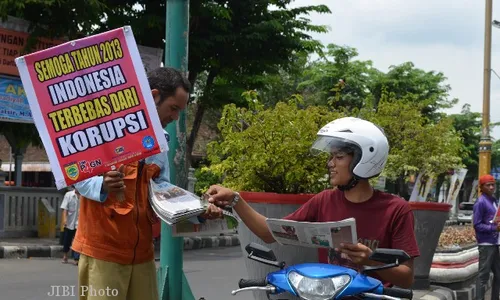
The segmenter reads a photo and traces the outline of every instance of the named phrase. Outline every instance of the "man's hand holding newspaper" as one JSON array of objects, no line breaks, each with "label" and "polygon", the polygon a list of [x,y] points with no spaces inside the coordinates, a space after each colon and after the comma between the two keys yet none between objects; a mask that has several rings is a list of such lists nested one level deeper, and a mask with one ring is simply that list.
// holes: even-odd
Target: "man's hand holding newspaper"
[{"label": "man's hand holding newspaper", "polygon": [[208,202],[208,199],[199,197],[192,193],[179,187],[167,182],[155,183],[152,179],[150,182],[150,203],[153,210],[159,218],[173,228],[173,236],[181,236],[208,235],[235,232],[238,225],[238,219],[231,213],[218,207]]}]

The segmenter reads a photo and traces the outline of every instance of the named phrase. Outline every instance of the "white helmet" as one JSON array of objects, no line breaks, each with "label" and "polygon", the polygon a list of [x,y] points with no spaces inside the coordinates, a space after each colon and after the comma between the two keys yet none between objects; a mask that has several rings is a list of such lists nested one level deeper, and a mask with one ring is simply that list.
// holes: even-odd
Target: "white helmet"
[{"label": "white helmet", "polygon": [[368,179],[379,175],[383,170],[387,161],[389,150],[389,146],[388,141],[382,129],[371,122],[361,119],[353,117],[345,117],[333,121],[321,128],[317,134],[317,138],[311,148],[313,153],[324,152],[331,153],[334,148],[352,153],[354,156],[350,169],[356,180],[359,179]]}]

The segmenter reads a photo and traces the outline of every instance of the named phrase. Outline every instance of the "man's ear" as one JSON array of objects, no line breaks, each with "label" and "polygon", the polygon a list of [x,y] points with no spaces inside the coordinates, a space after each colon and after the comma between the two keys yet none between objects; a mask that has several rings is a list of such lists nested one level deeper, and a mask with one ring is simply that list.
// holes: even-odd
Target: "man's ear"
[{"label": "man's ear", "polygon": [[161,97],[160,92],[156,89],[152,89],[152,95],[156,105],[158,105],[161,99]]}]

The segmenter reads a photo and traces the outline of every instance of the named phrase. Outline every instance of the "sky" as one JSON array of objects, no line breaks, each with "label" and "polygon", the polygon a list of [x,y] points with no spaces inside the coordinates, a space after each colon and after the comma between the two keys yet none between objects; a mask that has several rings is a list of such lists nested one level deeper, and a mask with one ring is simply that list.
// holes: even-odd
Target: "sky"
[{"label": "sky", "polygon": [[[463,105],[467,103],[471,105],[471,111],[482,112],[484,59],[485,1],[479,0],[360,0],[295,0],[291,6],[302,6],[323,4],[328,6],[332,12],[331,14],[311,14],[307,17],[315,24],[329,26],[329,33],[311,35],[325,44],[332,43],[356,48],[359,53],[358,60],[372,60],[374,67],[382,71],[387,71],[390,66],[412,61],[416,67],[424,70],[441,72],[448,78],[447,82],[451,87],[450,97],[459,99],[458,104],[444,112],[451,113],[459,113]],[[493,72],[491,76],[490,117],[492,122],[500,122],[500,79]],[[492,27],[492,45],[491,68],[500,75],[500,28]],[[500,20],[500,2],[493,0],[493,20]],[[495,128],[492,133],[493,139],[500,139],[500,128]]]}]

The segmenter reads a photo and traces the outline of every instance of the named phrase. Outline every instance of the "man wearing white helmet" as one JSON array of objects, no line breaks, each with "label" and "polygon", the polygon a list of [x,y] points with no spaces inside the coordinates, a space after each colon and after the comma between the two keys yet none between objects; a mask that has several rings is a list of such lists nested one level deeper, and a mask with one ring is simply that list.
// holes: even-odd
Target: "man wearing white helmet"
[{"label": "man wearing white helmet", "polygon": [[[368,121],[347,116],[331,122],[320,129],[311,150],[315,155],[326,151],[330,156],[327,164],[331,185],[337,189],[328,189],[316,195],[296,211],[285,218],[290,220],[316,222],[337,221],[352,217],[356,219],[358,243],[342,245],[340,249],[318,249],[320,262],[346,266],[357,269],[362,266],[379,264],[368,259],[372,251],[379,247],[405,250],[412,258],[410,261],[395,268],[378,271],[375,275],[386,284],[409,288],[413,282],[413,259],[420,255],[414,233],[414,223],[413,214],[407,201],[397,196],[376,190],[370,184],[368,180],[379,175],[386,164],[389,151],[388,141],[381,128]],[[275,241],[266,224],[266,217],[258,213],[241,198],[238,193],[226,188],[215,185],[206,192],[211,195],[209,201],[221,207],[229,206],[233,208],[252,232],[268,244]]]}]

